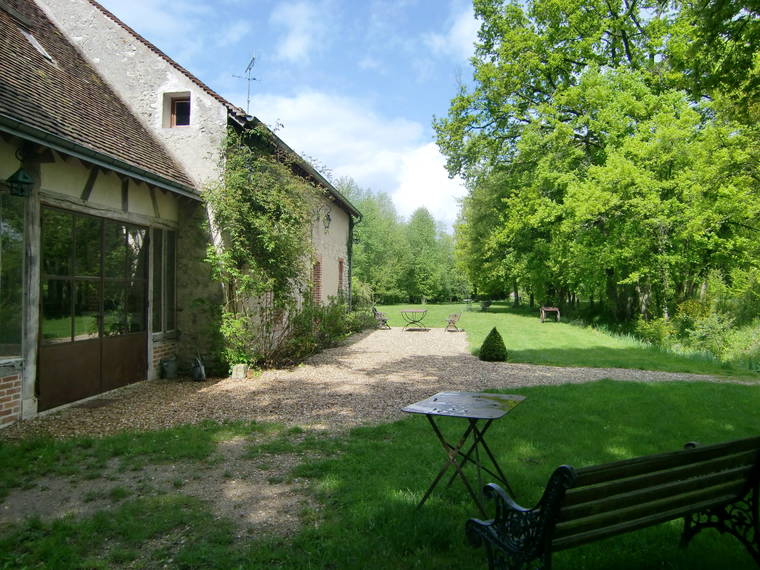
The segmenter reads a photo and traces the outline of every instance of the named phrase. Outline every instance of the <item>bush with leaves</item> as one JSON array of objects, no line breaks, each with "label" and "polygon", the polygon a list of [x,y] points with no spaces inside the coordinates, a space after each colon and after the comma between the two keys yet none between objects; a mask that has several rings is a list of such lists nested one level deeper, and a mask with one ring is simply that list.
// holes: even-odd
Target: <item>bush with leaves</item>
[{"label": "bush with leaves", "polygon": [[507,360],[507,351],[503,339],[495,326],[487,336],[481,346],[479,354],[479,358],[484,361],[495,361],[502,362]]},{"label": "bush with leaves", "polygon": [[307,270],[312,252],[310,235],[313,212],[323,193],[321,189],[295,173],[294,157],[277,152],[268,130],[253,129],[240,132],[230,129],[224,142],[222,180],[208,186],[203,193],[211,217],[214,242],[207,250],[207,258],[213,269],[214,278],[222,284],[225,296],[221,331],[226,343],[223,356],[230,365],[240,362],[263,363],[269,360],[288,328],[282,319],[298,313],[298,301],[308,295]]},{"label": "bush with leaves", "polygon": [[635,330],[636,335],[646,341],[659,346],[669,346],[672,342],[676,332],[676,329],[670,320],[663,318],[656,318],[647,320],[641,317],[636,321]]}]

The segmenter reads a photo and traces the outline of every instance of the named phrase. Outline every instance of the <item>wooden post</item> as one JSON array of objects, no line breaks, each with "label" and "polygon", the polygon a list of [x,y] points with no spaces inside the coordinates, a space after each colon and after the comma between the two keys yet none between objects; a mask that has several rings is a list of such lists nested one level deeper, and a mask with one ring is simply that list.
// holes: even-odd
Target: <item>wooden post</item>
[{"label": "wooden post", "polygon": [[25,224],[24,288],[22,353],[24,361],[22,380],[22,419],[33,417],[37,414],[36,382],[37,378],[38,343],[40,320],[40,278],[41,230],[40,199],[41,171],[39,160],[28,159],[23,161],[23,167],[34,179],[31,195],[26,199],[25,212]]}]

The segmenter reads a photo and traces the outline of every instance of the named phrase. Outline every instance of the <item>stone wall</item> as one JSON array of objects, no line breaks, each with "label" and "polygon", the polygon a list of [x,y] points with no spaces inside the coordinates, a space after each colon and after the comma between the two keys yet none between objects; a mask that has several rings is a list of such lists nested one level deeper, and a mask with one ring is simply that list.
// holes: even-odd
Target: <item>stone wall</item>
[{"label": "stone wall", "polygon": [[[340,290],[341,280],[339,270],[343,261],[343,274],[342,278],[343,292],[346,292],[348,281],[348,249],[349,215],[335,203],[323,198],[322,207],[318,210],[321,214],[316,216],[312,226],[312,240],[321,269],[320,282],[321,286],[317,296],[315,291],[315,299],[323,303],[328,302],[329,298],[337,296]],[[329,212],[330,220],[329,227],[325,228],[324,215]]]},{"label": "stone wall", "polygon": [[226,374],[226,366],[221,363],[218,355],[224,343],[219,333],[219,326],[224,300],[223,292],[220,284],[212,279],[212,267],[205,260],[208,246],[213,242],[208,229],[208,215],[204,205],[184,199],[180,208],[180,221],[177,237],[177,324],[179,335],[177,346],[178,365],[181,373],[188,371],[196,354],[200,352],[209,374]]},{"label": "stone wall", "polygon": [[[228,108],[161,56],[86,0],[37,0],[50,19],[59,27],[137,117],[167,149],[200,188],[212,180],[218,179],[221,142],[226,133]],[[166,126],[167,96],[187,94],[191,100],[190,125],[172,128]]]}]

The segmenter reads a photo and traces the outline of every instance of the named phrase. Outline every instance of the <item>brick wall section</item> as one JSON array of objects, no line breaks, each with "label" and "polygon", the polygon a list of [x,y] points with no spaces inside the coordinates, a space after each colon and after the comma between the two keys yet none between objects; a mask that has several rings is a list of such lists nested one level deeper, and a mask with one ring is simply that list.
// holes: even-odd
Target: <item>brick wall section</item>
[{"label": "brick wall section", "polygon": [[0,429],[20,420],[21,416],[21,374],[17,373],[10,375],[0,377]]},{"label": "brick wall section", "polygon": [[173,340],[165,340],[163,341],[155,341],[153,345],[153,350],[152,367],[160,373],[160,362],[162,359],[169,358],[176,355],[177,351],[177,341]]}]

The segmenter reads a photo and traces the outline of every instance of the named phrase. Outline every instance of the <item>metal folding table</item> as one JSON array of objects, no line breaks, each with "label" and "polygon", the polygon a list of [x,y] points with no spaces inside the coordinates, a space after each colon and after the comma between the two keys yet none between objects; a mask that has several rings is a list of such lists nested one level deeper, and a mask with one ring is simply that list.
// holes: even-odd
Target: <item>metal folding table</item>
[{"label": "metal folding table", "polygon": [[[425,414],[448,457],[418,505],[420,509],[449,469],[453,468],[454,472],[449,480],[448,486],[459,476],[484,517],[487,516],[479,498],[462,469],[468,462],[476,466],[478,479],[478,492],[483,488],[481,473],[483,470],[514,494],[504,474],[484,438],[493,421],[502,417],[508,413],[523,400],[525,396],[470,392],[440,392],[426,399],[402,408],[403,412]],[[467,427],[458,441],[454,443],[447,440],[435,420],[436,416],[464,418],[468,420]],[[480,459],[481,449],[490,462],[490,467],[485,466]],[[478,422],[484,422],[481,427]]]}]

